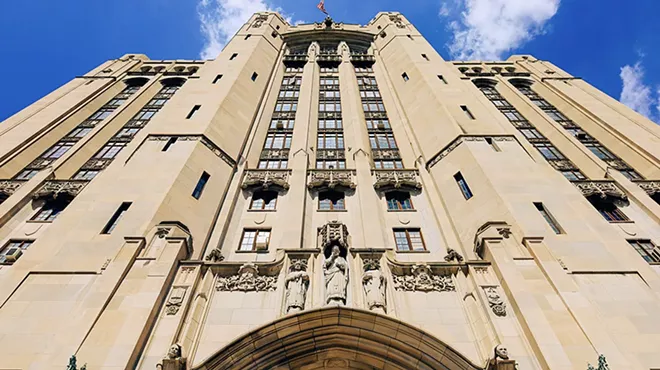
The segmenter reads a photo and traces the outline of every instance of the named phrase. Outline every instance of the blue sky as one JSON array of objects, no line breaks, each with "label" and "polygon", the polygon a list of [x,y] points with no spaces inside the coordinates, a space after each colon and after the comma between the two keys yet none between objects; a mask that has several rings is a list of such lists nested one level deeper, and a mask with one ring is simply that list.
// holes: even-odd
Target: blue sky
[{"label": "blue sky", "polygon": [[[401,11],[413,23],[446,60],[472,58],[505,59],[511,54],[531,54],[541,59],[549,60],[570,73],[580,77],[660,123],[660,24],[656,16],[660,11],[660,0],[637,0],[626,2],[619,0],[372,0],[326,0],[326,7],[336,21],[364,24],[381,10]],[[108,2],[89,0],[23,0],[4,2],[0,18],[0,66],[3,73],[3,87],[0,91],[0,122],[76,76],[83,74],[104,61],[129,53],[145,53],[152,59],[194,59],[214,54],[252,12],[267,9],[279,9],[294,21],[314,22],[324,17],[316,8],[316,0],[115,0]]]}]

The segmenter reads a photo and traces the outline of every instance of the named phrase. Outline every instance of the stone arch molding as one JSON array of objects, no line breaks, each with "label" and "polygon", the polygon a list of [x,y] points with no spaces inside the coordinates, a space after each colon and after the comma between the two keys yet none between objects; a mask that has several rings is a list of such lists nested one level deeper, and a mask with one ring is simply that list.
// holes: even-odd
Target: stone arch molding
[{"label": "stone arch molding", "polygon": [[470,362],[466,357],[435,337],[391,317],[362,310],[343,307],[328,307],[286,316],[240,337],[191,369],[202,370],[247,369],[304,370],[337,368],[356,369],[457,369],[468,370],[485,369]]}]

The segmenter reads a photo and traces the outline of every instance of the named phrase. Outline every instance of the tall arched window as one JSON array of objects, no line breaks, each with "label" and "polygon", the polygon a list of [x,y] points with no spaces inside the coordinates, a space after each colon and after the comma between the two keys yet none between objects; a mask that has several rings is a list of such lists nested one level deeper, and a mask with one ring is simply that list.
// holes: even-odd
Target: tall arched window
[{"label": "tall arched window", "polygon": [[345,210],[345,196],[344,192],[332,191],[319,192],[319,210],[328,211]]}]

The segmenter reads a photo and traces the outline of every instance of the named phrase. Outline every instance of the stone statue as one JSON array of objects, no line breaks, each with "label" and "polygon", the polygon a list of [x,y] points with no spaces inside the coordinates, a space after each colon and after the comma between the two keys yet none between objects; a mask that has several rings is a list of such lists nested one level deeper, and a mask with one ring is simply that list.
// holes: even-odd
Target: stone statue
[{"label": "stone statue", "polygon": [[497,345],[494,350],[496,359],[508,360],[509,358],[508,353],[508,349],[501,344],[499,345]]},{"label": "stone statue", "polygon": [[173,360],[178,359],[182,357],[182,349],[180,344],[176,343],[175,342],[170,348],[167,355],[167,358]]},{"label": "stone statue", "polygon": [[183,356],[181,344],[175,343],[169,349],[167,354],[161,363],[157,364],[156,367],[159,370],[184,370],[186,367],[186,360]]},{"label": "stone statue", "polygon": [[386,280],[381,271],[380,270],[380,264],[378,260],[365,260],[364,265],[364,272],[362,280],[363,286],[365,292],[367,304],[369,310],[385,314],[386,312]]},{"label": "stone statue", "polygon": [[291,265],[289,269],[289,273],[286,277],[285,283],[286,291],[286,313],[293,313],[303,311],[305,305],[306,295],[309,284],[309,274],[306,272],[307,268],[307,263],[304,259],[291,260]]},{"label": "stone statue", "polygon": [[340,255],[341,251],[339,246],[336,245],[332,247],[330,256],[326,258],[324,265],[325,287],[325,296],[327,305],[345,305],[346,303],[348,279],[348,272],[349,268],[347,260]]}]

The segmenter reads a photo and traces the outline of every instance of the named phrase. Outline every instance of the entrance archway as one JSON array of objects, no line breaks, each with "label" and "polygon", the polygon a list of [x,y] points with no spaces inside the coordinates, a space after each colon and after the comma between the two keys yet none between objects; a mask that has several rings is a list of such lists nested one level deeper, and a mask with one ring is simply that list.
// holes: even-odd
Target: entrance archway
[{"label": "entrance archway", "polygon": [[194,370],[255,369],[299,370],[333,369],[450,369],[475,370],[484,368],[472,363],[462,355],[438,339],[412,326],[390,317],[366,311],[342,307],[330,307],[307,311],[284,317],[251,332],[237,339],[194,368]]}]

